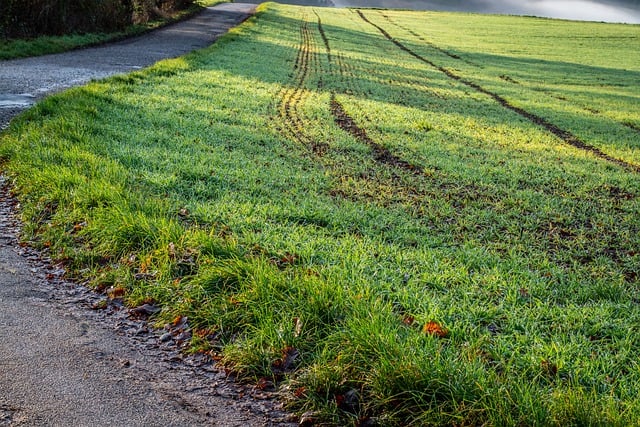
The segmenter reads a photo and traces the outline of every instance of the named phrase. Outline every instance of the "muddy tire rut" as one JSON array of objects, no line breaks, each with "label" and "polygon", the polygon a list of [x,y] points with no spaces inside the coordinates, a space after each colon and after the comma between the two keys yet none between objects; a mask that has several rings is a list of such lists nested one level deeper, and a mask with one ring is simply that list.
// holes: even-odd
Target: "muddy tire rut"
[{"label": "muddy tire rut", "polygon": [[313,38],[305,17],[302,17],[302,23],[300,27],[300,43],[297,49],[297,53],[293,68],[293,83],[289,86],[284,86],[277,95],[279,119],[281,124],[281,131],[284,136],[294,141],[298,141],[317,155],[323,155],[328,148],[327,143],[315,141],[306,131],[307,125],[303,107],[311,93],[307,87],[310,74],[314,70],[319,74],[318,61]]},{"label": "muddy tire rut", "polygon": [[[463,235],[475,231],[466,229],[465,218],[468,209],[494,210],[509,194],[496,192],[496,188],[476,183],[461,183],[437,169],[426,172],[424,168],[406,160],[375,140],[363,125],[352,116],[341,99],[342,95],[367,98],[369,94],[358,84],[364,71],[369,75],[384,74],[373,64],[370,70],[359,70],[344,52],[332,50],[330,35],[318,15],[317,31],[324,47],[327,67],[317,66],[312,69],[314,73],[330,72],[335,86],[311,88],[311,82],[306,83],[309,91],[328,91],[330,96],[328,108],[337,126],[360,143],[370,148],[370,161],[382,167],[365,167],[363,172],[354,172],[349,166],[335,161],[333,148],[327,143],[317,160],[335,177],[335,187],[328,193],[333,197],[355,201],[363,201],[385,207],[400,207],[428,227],[456,230]],[[503,98],[422,57],[391,37],[383,28],[373,25],[385,36],[379,40],[390,40],[399,48],[426,63],[451,79],[462,83],[476,92],[489,96],[506,108],[515,112],[556,135],[566,142],[585,150],[594,150],[607,160],[630,169],[636,166],[612,158],[585,144],[574,136],[541,118],[510,104]],[[390,81],[403,96],[435,96],[427,85],[428,77],[420,81],[397,76],[397,80]],[[562,252],[563,243],[542,224],[539,228],[525,230],[539,241],[541,246],[559,254]],[[425,205],[434,200],[446,201],[455,213],[443,223],[435,222],[424,214]],[[309,23],[305,23],[301,38],[300,63],[304,65],[305,51],[310,48]],[[297,77],[293,91],[301,90],[308,75],[303,66]],[[308,145],[309,141],[303,133],[297,131],[291,133],[298,141]],[[362,11],[356,10],[354,15],[366,23],[370,23]],[[286,118],[294,123],[301,123],[303,119],[287,114]],[[350,157],[349,151],[341,150],[341,161]],[[618,198],[612,193],[610,199],[614,201]],[[353,157],[354,164],[363,162]],[[318,62],[317,51],[312,57]],[[360,112],[365,118],[367,112]]]},{"label": "muddy tire rut", "polygon": [[[543,117],[512,104],[505,98],[500,95],[485,88],[478,84],[467,79],[444,67],[438,65],[413,50],[406,45],[390,35],[390,33],[381,26],[369,20],[361,10],[356,11],[362,20],[377,29],[381,34],[398,48],[424,63],[446,75],[450,79],[457,81],[478,92],[488,96],[505,108],[521,116],[537,126],[541,127],[557,137],[567,144],[581,150],[589,152],[597,157],[622,167],[633,172],[640,173],[640,165],[633,164],[621,159],[616,158],[585,142],[569,131],[561,128]],[[434,49],[454,59],[462,59],[457,55],[452,54],[444,49],[440,48],[429,42],[413,31],[405,28],[401,27],[426,43]],[[387,16],[383,15],[385,18],[389,19]]]}]

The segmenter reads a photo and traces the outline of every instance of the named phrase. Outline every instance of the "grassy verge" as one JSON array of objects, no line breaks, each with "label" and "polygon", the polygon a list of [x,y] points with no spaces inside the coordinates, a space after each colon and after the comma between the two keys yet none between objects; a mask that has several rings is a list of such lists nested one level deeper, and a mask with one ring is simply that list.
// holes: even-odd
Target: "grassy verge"
[{"label": "grassy verge", "polygon": [[[620,55],[637,34],[637,26],[553,22],[556,60],[550,61],[535,19],[418,12],[316,9],[268,5],[255,17],[207,49],[131,74],[95,83],[48,98],[15,120],[2,138],[0,152],[22,204],[26,238],[66,264],[70,274],[135,306],[149,301],[164,307],[157,320],[161,324],[186,316],[192,329],[192,349],[208,352],[261,388],[277,386],[291,409],[313,412],[317,421],[336,424],[423,425],[629,425],[640,419],[639,337],[640,204],[637,133],[639,88],[632,83],[640,71],[632,55]],[[579,32],[602,35],[577,53],[570,44]],[[540,119],[583,142],[583,148],[550,131]],[[518,40],[506,36],[516,29],[530,35]],[[607,158],[586,147],[597,147]]]},{"label": "grassy verge", "polygon": [[44,36],[33,39],[0,39],[0,60],[5,60],[52,54],[80,48],[94,46],[135,36],[184,19],[198,12],[205,6],[210,6],[224,2],[220,0],[208,0],[199,2],[191,8],[177,13],[169,19],[153,21],[145,24],[133,25],[120,32],[112,33],[100,33],[74,34],[62,36]]}]

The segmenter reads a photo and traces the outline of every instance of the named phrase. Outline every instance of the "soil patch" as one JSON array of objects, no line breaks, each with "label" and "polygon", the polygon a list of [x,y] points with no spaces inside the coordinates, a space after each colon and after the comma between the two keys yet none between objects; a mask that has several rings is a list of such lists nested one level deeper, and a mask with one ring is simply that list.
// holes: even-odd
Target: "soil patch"
[{"label": "soil patch", "polygon": [[366,144],[372,148],[374,157],[377,162],[394,167],[406,170],[417,175],[422,175],[421,169],[405,160],[391,153],[388,149],[371,139],[363,128],[360,128],[344,109],[342,105],[336,100],[335,95],[332,95],[330,105],[332,114],[337,125],[346,132],[350,134],[358,140]]}]

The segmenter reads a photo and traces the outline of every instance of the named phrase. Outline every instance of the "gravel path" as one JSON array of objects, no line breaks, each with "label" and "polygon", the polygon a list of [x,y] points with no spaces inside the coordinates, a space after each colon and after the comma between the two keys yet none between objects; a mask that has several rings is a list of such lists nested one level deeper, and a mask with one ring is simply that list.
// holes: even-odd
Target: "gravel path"
[{"label": "gravel path", "polygon": [[[156,331],[147,327],[145,313],[134,313],[115,301],[100,310],[102,297],[77,284],[66,282],[63,278],[64,270],[48,261],[46,253],[39,253],[18,244],[19,222],[15,217],[17,202],[10,196],[7,184],[0,175],[0,425],[57,426],[244,426],[289,425],[286,416],[269,396],[258,390],[231,382],[204,357],[184,356],[175,337],[178,332],[168,326],[166,330]],[[193,18],[137,38],[100,47],[35,58],[0,62],[0,128],[5,127],[13,116],[48,94],[95,79],[129,71],[150,65],[163,58],[174,57],[211,44],[218,36],[249,17],[256,5],[235,3],[209,8]],[[188,323],[181,326],[188,332]]]}]

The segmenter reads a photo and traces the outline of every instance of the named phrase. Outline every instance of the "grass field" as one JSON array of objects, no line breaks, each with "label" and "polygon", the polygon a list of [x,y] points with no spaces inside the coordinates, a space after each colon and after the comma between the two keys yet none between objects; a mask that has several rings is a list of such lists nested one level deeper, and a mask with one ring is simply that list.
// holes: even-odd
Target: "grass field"
[{"label": "grass field", "polygon": [[315,9],[267,4],[258,15],[208,49],[137,72],[52,96],[22,115],[1,138],[0,153],[22,205],[26,240],[49,250],[74,276],[135,306],[150,301],[163,307],[158,324],[189,317],[193,351],[206,351],[259,388],[277,387],[291,410],[311,412],[318,423],[368,425],[637,425],[640,416],[640,281],[640,63],[637,59],[640,26],[581,23],[530,18],[377,10]]}]

